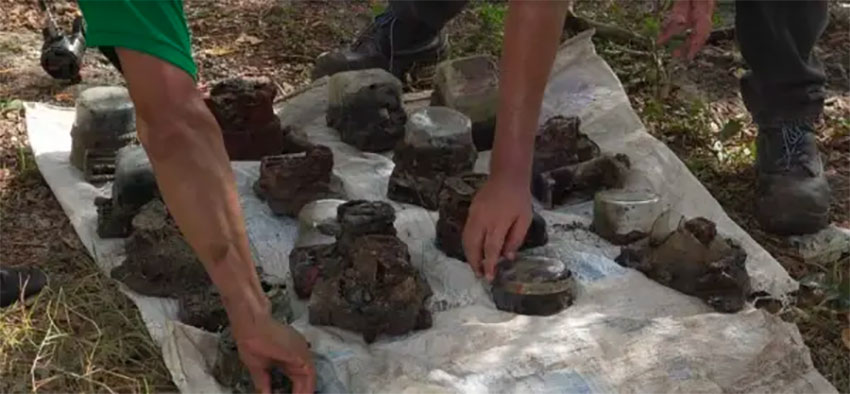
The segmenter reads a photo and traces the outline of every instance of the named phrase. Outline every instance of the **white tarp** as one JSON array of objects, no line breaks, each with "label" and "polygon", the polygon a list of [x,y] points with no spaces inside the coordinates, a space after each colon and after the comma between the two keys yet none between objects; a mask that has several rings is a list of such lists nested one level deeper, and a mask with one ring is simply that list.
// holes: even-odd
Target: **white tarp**
[{"label": "white tarp", "polygon": [[[408,244],[414,264],[423,272],[435,292],[430,304],[434,327],[397,338],[382,337],[367,346],[360,335],[330,327],[311,327],[303,313],[303,305],[294,305],[298,316],[294,325],[311,343],[317,362],[321,392],[670,392],[832,392],[836,391],[814,368],[796,327],[751,306],[736,314],[718,314],[698,300],[652,282],[636,271],[622,268],[612,261],[618,249],[588,232],[554,224],[590,223],[589,204],[543,213],[550,226],[550,244],[532,252],[564,259],[580,281],[575,304],[560,314],[547,317],[518,316],[496,310],[482,282],[478,281],[464,263],[446,257],[434,247],[436,213],[396,203],[399,235]],[[587,33],[563,44],[547,89],[542,120],[556,114],[581,116],[583,130],[607,152],[628,153],[636,172],[631,185],[656,189],[665,204],[688,216],[704,216],[716,222],[721,232],[739,241],[750,255],[746,264],[755,288],[779,297],[798,287],[780,265],[724,213],[719,205],[668,148],[647,134],[610,67],[596,54]],[[27,128],[37,164],[91,255],[106,273],[123,259],[123,241],[97,238],[94,198],[109,191],[89,185],[68,161],[73,111],[29,102],[26,107]],[[340,142],[335,132],[325,127],[326,86],[319,80],[313,88],[286,102],[279,113],[282,121],[315,142],[326,144],[334,150],[335,169],[349,198],[384,199],[393,163],[386,155],[363,153]],[[216,354],[216,336],[177,322],[175,301],[142,296],[125,290],[139,308],[154,340],[162,346],[164,360],[181,392],[222,392],[210,373]],[[267,273],[288,279],[288,255],[298,234],[296,220],[274,216],[250,189],[258,171],[258,162],[233,162],[254,254]],[[485,171],[489,154],[481,154],[477,167]]]}]

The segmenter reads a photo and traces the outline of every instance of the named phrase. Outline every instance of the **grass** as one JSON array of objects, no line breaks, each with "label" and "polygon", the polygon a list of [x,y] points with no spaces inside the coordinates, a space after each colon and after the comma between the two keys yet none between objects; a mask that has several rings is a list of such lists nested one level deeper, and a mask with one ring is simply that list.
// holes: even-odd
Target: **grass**
[{"label": "grass", "polygon": [[66,256],[59,261],[50,262],[46,268],[51,275],[51,284],[34,298],[0,310],[0,375],[7,377],[0,380],[0,392],[122,392],[145,393],[175,390],[161,357],[158,346],[152,341],[134,304],[118,290],[115,284],[101,273],[84,253],[62,245],[62,251],[53,251],[53,256]]},{"label": "grass", "polygon": [[[24,304],[0,310],[0,392],[148,392],[175,391],[157,346],[153,343],[135,306],[85,253],[63,213],[38,173],[24,134],[17,134],[16,144],[0,146],[0,245],[2,264],[37,264],[51,276],[51,286]],[[749,212],[754,175],[750,163],[755,153],[753,128],[746,112],[718,113],[717,101],[682,96],[671,87],[677,65],[669,59],[669,48],[641,48],[594,38],[598,53],[611,65],[623,83],[635,109],[651,133],[669,145],[719,201],[734,220],[782,262],[788,264],[776,239],[760,232]],[[274,5],[265,2],[233,0],[225,2],[192,2],[188,8],[200,50],[228,44],[244,31],[266,40],[227,56],[198,58],[200,64],[209,62],[206,77],[258,69],[268,60],[280,81],[295,84],[306,74],[313,56],[326,49],[349,41],[356,27],[351,12],[342,13],[342,3],[327,7],[296,2],[294,7]],[[850,353],[842,343],[841,333],[849,326],[847,304],[850,299],[850,258],[846,258],[826,267],[805,266],[788,270],[805,284],[801,297],[805,300],[783,312],[782,317],[798,325],[817,369],[840,390],[850,391]],[[452,57],[480,53],[500,55],[506,2],[475,0],[449,27]],[[650,38],[658,32],[663,9],[669,6],[670,0],[645,1],[603,0],[575,4],[578,15],[622,27]],[[14,133],[14,122],[4,120],[7,111],[18,110],[19,101],[0,99],[0,142],[9,140],[4,133]],[[827,119],[827,127],[836,139],[850,132],[850,120],[846,117]],[[385,10],[383,1],[371,0],[358,12],[372,16]],[[53,225],[49,232],[28,230],[41,219]],[[0,50],[20,51],[19,46]]]},{"label": "grass", "polygon": [[11,100],[0,102],[0,252],[0,265],[36,265],[49,275],[49,285],[35,297],[0,310],[0,392],[117,392],[146,393],[176,390],[162,359],[159,348],[151,339],[136,307],[118,288],[114,281],[103,274],[87,254],[64,214],[40,175],[23,129],[18,122],[23,120],[23,110]]}]

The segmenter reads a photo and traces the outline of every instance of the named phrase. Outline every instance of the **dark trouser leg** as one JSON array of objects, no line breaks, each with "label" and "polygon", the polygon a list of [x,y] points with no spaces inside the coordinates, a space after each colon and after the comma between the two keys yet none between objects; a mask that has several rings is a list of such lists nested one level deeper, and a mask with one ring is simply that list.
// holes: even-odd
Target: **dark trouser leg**
[{"label": "dark trouser leg", "polygon": [[827,2],[814,0],[792,1],[787,0],[769,1],[737,0],[736,5],[736,33],[742,54],[751,70],[741,81],[741,89],[744,102],[758,124],[768,126],[817,118],[823,107],[825,75],[821,65],[811,51],[828,23]]},{"label": "dark trouser leg", "polygon": [[444,52],[446,44],[445,37],[440,32],[445,25],[464,8],[467,2],[459,0],[438,1],[434,0],[390,0],[387,12],[378,16],[373,24],[363,32],[351,47],[323,54],[318,57],[312,73],[313,79],[343,71],[373,68],[383,68],[401,78],[416,64],[428,64],[437,62]]},{"label": "dark trouser leg", "polygon": [[813,120],[819,117],[823,108],[825,75],[821,66],[812,53],[815,43],[826,27],[828,15],[826,1],[749,1],[739,0],[736,4],[736,31],[743,56],[752,70],[741,80],[741,88],[744,101],[759,127],[756,149],[757,192],[754,215],[766,231],[781,234],[802,234],[815,232],[826,226],[829,220],[830,188],[823,174],[823,168],[817,146]]},{"label": "dark trouser leg", "polygon": [[416,21],[425,26],[434,32],[438,32],[453,18],[460,13],[467,4],[466,0],[445,0],[441,1],[429,0],[389,0],[389,9],[391,13],[402,21]]}]

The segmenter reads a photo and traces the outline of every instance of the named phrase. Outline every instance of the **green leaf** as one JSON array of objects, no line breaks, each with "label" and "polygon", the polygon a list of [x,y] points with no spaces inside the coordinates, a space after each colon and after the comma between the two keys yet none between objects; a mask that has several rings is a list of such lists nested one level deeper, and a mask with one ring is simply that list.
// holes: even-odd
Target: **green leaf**
[{"label": "green leaf", "polygon": [[726,141],[730,139],[739,135],[743,127],[743,124],[740,120],[734,119],[728,121],[720,131],[718,137],[720,141]]},{"label": "green leaf", "polygon": [[642,24],[642,29],[645,36],[651,37],[655,37],[659,34],[660,30],[660,23],[658,19],[652,16],[648,16],[643,19]]},{"label": "green leaf", "polygon": [[386,4],[383,2],[373,2],[371,5],[371,10],[373,18],[377,17],[378,16],[386,11]]},{"label": "green leaf", "polygon": [[11,100],[4,100],[0,101],[0,112],[15,111],[23,109],[23,101],[18,99]]}]

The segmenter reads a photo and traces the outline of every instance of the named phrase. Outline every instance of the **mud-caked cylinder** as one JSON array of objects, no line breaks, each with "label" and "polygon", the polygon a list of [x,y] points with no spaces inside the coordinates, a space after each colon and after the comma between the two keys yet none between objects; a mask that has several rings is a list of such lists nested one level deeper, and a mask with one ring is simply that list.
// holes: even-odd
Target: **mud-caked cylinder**
[{"label": "mud-caked cylinder", "polygon": [[491,289],[494,302],[499,310],[528,315],[551,315],[559,312],[571,305],[574,298],[575,286],[572,273],[562,261],[544,257],[525,257],[521,256],[512,261],[504,260],[499,263],[496,276]]},{"label": "mud-caked cylinder", "polygon": [[444,179],[472,171],[477,157],[477,152],[473,141],[471,129],[472,125],[469,117],[455,110],[445,107],[427,107],[413,112],[408,118],[405,137],[394,152],[395,167],[388,184],[388,197],[396,201],[418,205],[431,210],[437,210],[439,194]]},{"label": "mud-caked cylinder", "polygon": [[86,173],[88,179],[95,175],[110,175],[114,170],[115,155],[119,149],[132,143],[136,140],[136,132],[135,111],[127,89],[123,87],[113,86],[101,86],[87,89],[81,93],[77,100],[75,121],[71,131],[72,145],[70,160],[75,167]]}]

